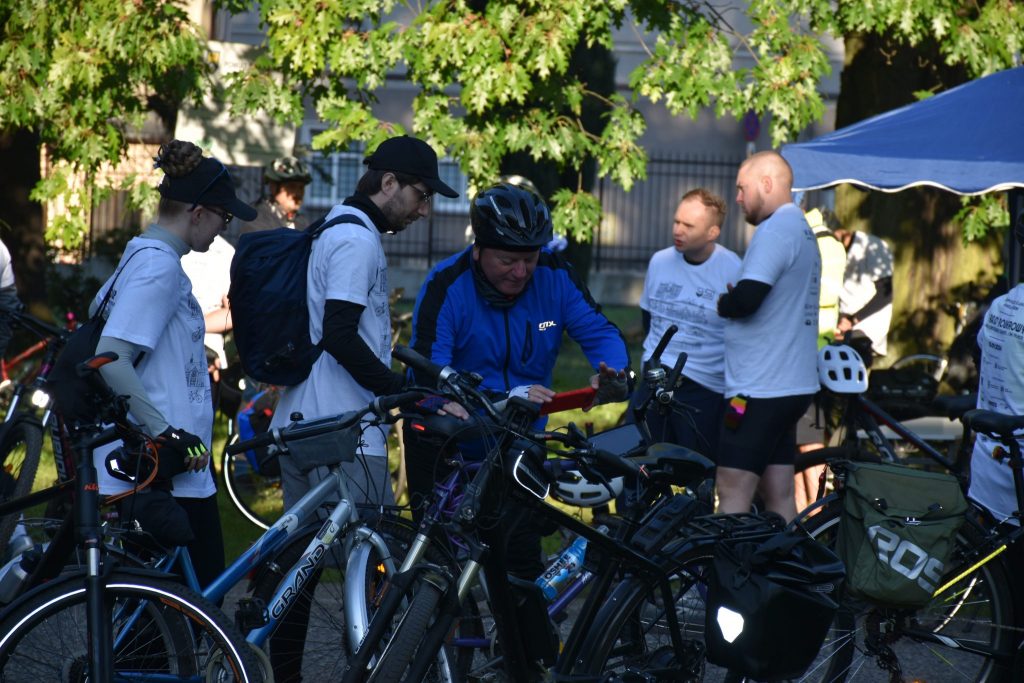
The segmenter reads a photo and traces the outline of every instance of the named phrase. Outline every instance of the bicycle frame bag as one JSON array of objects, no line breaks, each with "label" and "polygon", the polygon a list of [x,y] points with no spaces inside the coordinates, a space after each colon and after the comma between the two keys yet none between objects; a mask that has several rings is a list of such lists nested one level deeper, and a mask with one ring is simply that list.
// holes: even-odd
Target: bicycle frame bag
[{"label": "bicycle frame bag", "polygon": [[705,636],[708,662],[730,669],[731,673],[759,680],[774,680],[796,678],[802,675],[815,659],[839,606],[834,598],[845,575],[844,567],[835,553],[799,529],[786,529],[763,541],[723,541],[715,545],[709,576],[705,615]]},{"label": "bicycle frame bag", "polygon": [[244,371],[257,381],[280,386],[294,386],[305,380],[322,352],[322,344],[313,343],[309,335],[309,316],[307,296],[307,274],[310,255],[314,241],[324,230],[341,223],[354,223],[369,229],[354,215],[344,214],[327,221],[321,219],[302,232],[286,227],[242,234],[230,267],[231,283],[228,296],[231,304],[234,339]]},{"label": "bicycle frame bag", "polygon": [[353,462],[361,440],[361,424],[357,423],[351,427],[329,430],[324,433],[304,438],[289,438],[287,430],[313,428],[343,421],[352,416],[349,412],[341,416],[337,416],[293,422],[281,433],[285,440],[289,455],[298,470],[305,474],[318,467],[335,465],[344,462]]},{"label": "bicycle frame bag", "polygon": [[846,473],[837,549],[848,570],[846,589],[850,595],[884,605],[896,607],[919,607],[928,603],[939,586],[947,563],[954,549],[956,535],[964,521],[967,504],[957,479],[949,474],[923,471],[889,463],[848,463]]}]

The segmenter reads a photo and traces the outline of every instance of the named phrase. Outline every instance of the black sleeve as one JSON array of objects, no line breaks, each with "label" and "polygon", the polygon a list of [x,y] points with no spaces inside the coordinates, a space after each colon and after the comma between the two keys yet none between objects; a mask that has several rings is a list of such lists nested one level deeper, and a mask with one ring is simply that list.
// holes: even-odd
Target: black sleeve
[{"label": "black sleeve", "polygon": [[874,295],[865,305],[862,309],[853,314],[852,318],[855,320],[861,320],[882,309],[893,302],[893,289],[892,276],[875,280],[875,285],[876,291]]},{"label": "black sleeve", "polygon": [[326,304],[323,325],[323,349],[332,355],[357,382],[377,395],[387,395],[400,392],[405,383],[403,376],[393,372],[378,359],[358,334],[359,319],[365,307],[351,302],[339,300],[328,300]]},{"label": "black sleeve", "polygon": [[650,330],[651,322],[651,314],[648,310],[641,309],[642,319],[641,321],[643,333],[645,338],[649,334]]},{"label": "black sleeve", "polygon": [[741,318],[750,316],[757,311],[772,287],[770,284],[748,279],[744,279],[738,282],[731,291],[721,296],[718,303],[718,314],[725,318]]}]

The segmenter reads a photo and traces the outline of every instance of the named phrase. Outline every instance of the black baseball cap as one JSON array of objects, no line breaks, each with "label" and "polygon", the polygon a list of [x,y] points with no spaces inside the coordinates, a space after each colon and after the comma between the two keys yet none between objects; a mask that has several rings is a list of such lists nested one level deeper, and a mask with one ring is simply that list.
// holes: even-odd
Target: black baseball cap
[{"label": "black baseball cap", "polygon": [[162,197],[196,206],[200,204],[221,207],[244,222],[256,219],[257,211],[252,206],[238,199],[235,193],[233,181],[226,167],[215,158],[204,157],[196,167],[186,175],[179,177],[165,176],[158,189]]},{"label": "black baseball cap", "polygon": [[391,138],[381,143],[374,152],[365,158],[363,163],[373,170],[397,172],[417,177],[431,190],[446,197],[455,198],[460,195],[439,179],[437,156],[431,146],[419,139],[404,135]]}]

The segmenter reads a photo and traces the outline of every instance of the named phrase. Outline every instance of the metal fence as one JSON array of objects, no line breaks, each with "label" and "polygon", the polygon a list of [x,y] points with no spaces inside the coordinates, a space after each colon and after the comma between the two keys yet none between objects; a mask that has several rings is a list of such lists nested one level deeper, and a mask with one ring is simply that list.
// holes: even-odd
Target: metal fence
[{"label": "metal fence", "polygon": [[[719,243],[735,251],[743,251],[747,238],[747,224],[734,202],[736,171],[743,158],[679,156],[651,158],[648,165],[648,178],[636,183],[628,193],[611,181],[603,178],[595,189],[603,208],[603,218],[595,233],[592,267],[595,271],[644,272],[652,253],[671,245],[673,216],[679,200],[685,192],[698,187],[704,187],[722,196],[729,207]],[[415,225],[409,230],[384,241],[390,264],[414,267],[428,267],[465,246],[468,214],[464,212],[450,213],[435,211],[425,225]]]},{"label": "metal fence", "polygon": [[[670,245],[673,215],[679,199],[687,190],[702,186],[724,197],[729,208],[719,243],[741,252],[747,240],[747,226],[733,199],[736,170],[742,158],[692,156],[654,157],[649,160],[647,179],[637,182],[628,193],[607,179],[600,180],[595,190],[603,208],[603,218],[595,233],[592,267],[595,271],[645,272],[651,254]],[[425,269],[467,245],[468,202],[461,200],[437,203],[429,219],[399,234],[383,239],[391,265]],[[140,220],[140,216],[126,207],[121,193],[116,193],[92,212],[92,235],[94,239],[116,227]],[[237,194],[250,201],[259,196],[261,168],[231,167],[232,176],[238,186]],[[304,211],[315,219],[331,207],[313,194],[308,197]],[[349,189],[340,186],[335,194],[342,198]],[[334,177],[339,179],[344,175],[338,172]]]}]

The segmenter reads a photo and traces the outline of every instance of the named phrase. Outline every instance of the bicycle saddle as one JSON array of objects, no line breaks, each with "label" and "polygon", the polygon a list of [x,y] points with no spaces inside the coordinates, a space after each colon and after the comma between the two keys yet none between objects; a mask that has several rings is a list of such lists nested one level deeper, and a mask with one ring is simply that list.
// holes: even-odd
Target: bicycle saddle
[{"label": "bicycle saddle", "polygon": [[650,470],[657,470],[668,473],[672,485],[694,488],[706,479],[712,477],[715,469],[715,464],[707,458],[699,453],[685,447],[666,443],[657,443],[652,445],[640,456],[629,456],[629,460]]},{"label": "bicycle saddle", "polygon": [[976,432],[982,433],[997,438],[1011,438],[1018,431],[1024,429],[1024,416],[1013,416],[980,409],[967,411],[961,418],[963,422]]}]

